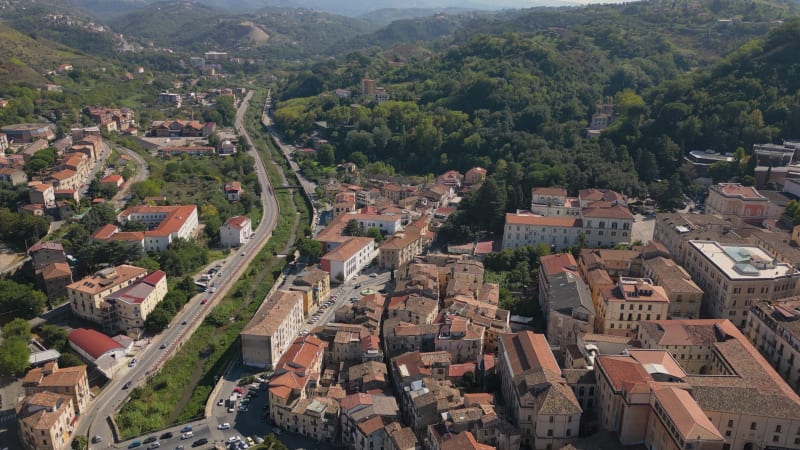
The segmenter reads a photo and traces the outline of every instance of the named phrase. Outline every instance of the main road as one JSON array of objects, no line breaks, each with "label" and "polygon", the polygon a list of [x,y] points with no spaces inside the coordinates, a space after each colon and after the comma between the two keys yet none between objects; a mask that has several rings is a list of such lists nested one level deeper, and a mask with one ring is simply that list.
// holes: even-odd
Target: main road
[{"label": "main road", "polygon": [[280,211],[267,174],[264,163],[242,123],[253,94],[251,90],[242,101],[236,115],[235,128],[248,144],[248,152],[254,157],[256,170],[261,190],[261,199],[263,208],[261,221],[252,238],[237,251],[225,259],[213,282],[217,292],[199,294],[192,298],[176,316],[168,328],[159,335],[148,339],[148,343],[135,354],[137,362],[133,367],[123,367],[95,398],[88,411],[81,417],[75,435],[98,436],[102,437],[102,444],[90,444],[90,448],[96,449],[110,447],[115,440],[111,427],[110,419],[128,398],[130,390],[145,383],[186,341],[203,321],[205,317],[226,294],[250,263],[255,256],[267,243],[272,234]]}]

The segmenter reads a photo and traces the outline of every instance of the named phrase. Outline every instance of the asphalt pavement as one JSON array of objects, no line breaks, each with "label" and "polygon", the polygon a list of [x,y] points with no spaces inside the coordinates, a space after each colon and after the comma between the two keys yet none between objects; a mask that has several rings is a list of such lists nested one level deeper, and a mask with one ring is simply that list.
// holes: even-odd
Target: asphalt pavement
[{"label": "asphalt pavement", "polygon": [[[252,91],[242,101],[236,117],[236,129],[243,135],[256,162],[256,170],[262,192],[263,215],[259,226],[255,231],[253,237],[234,254],[227,258],[222,269],[223,274],[215,279],[216,293],[202,293],[193,297],[174,318],[169,327],[159,335],[147,340],[148,344],[139,350],[135,356],[138,362],[133,368],[124,366],[113,380],[109,382],[93,401],[90,410],[80,419],[75,435],[83,434],[89,437],[100,436],[103,441],[99,444],[90,444],[90,449],[114,448],[127,448],[127,443],[113,444],[114,439],[108,417],[113,416],[126,400],[131,389],[145,383],[148,377],[159,368],[172,354],[180,348],[202,322],[204,318],[227,293],[255,256],[268,241],[277,220],[279,209],[276,199],[271,193],[270,184],[263,162],[253,146],[250,137],[242,125],[242,119],[248,107]],[[197,422],[198,432],[202,432],[204,420]],[[163,349],[159,348],[162,343],[167,347]],[[122,388],[129,383],[129,389]],[[202,304],[202,299],[207,299],[206,303]]]}]

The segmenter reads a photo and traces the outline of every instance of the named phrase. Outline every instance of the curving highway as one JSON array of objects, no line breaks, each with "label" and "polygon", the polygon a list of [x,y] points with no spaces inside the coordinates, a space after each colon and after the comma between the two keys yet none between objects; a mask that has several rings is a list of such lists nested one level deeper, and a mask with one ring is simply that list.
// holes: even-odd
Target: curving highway
[{"label": "curving highway", "polygon": [[[218,264],[220,270],[211,283],[216,287],[215,293],[201,293],[192,298],[176,316],[165,331],[149,340],[135,355],[137,362],[133,367],[124,366],[96,397],[88,412],[83,415],[74,435],[99,436],[103,439],[99,444],[90,443],[90,449],[114,447],[114,438],[109,420],[126,400],[131,389],[145,383],[148,377],[155,372],[182,346],[211,310],[226,294],[257,254],[269,240],[274,229],[280,210],[269,181],[264,163],[242,123],[253,94],[251,90],[242,101],[236,115],[235,129],[245,140],[248,146],[248,151],[254,158],[256,163],[255,167],[261,189],[261,198],[263,209],[261,221],[252,238],[237,251]],[[207,427],[202,419],[196,424],[198,433]],[[193,440],[183,441],[188,449]],[[178,435],[171,440],[180,440]],[[165,443],[166,448],[171,447]]]}]

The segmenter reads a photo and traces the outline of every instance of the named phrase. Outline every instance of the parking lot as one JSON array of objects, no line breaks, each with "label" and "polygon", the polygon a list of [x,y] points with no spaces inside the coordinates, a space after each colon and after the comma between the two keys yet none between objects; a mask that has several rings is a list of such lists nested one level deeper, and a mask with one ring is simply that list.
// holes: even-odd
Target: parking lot
[{"label": "parking lot", "polygon": [[[245,439],[250,436],[254,441],[257,436],[261,437],[272,433],[290,449],[304,448],[308,449],[331,450],[335,448],[332,444],[322,443],[291,433],[276,430],[265,418],[267,399],[266,384],[256,381],[257,388],[251,391],[256,393],[246,403],[246,410],[240,409],[241,400],[247,397],[247,392],[251,392],[247,385],[239,387],[240,379],[250,376],[264,375],[264,371],[259,371],[238,365],[227,374],[216,398],[209,424],[215,424],[214,437],[211,443],[226,444],[226,448],[231,448],[228,441],[233,438]],[[233,412],[229,410],[230,406],[229,401],[232,393],[241,395]],[[228,424],[230,429],[223,425]]]}]

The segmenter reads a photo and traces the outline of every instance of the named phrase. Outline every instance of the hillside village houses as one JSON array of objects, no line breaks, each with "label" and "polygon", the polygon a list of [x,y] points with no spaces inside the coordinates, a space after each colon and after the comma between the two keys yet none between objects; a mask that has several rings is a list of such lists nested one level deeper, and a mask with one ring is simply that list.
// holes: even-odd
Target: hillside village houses
[{"label": "hillside village houses", "polygon": [[[298,325],[288,324],[280,344],[267,359],[243,348],[248,364],[277,370],[269,381],[270,419],[283,428],[325,442],[339,437],[348,448],[450,448],[551,449],[574,445],[593,426],[613,432],[621,444],[660,448],[800,448],[800,400],[795,391],[800,380],[794,353],[799,334],[793,324],[800,316],[796,300],[800,253],[790,247],[800,234],[760,229],[729,214],[657,214],[653,241],[630,245],[634,219],[623,196],[611,191],[587,189],[570,198],[563,189],[534,188],[531,210],[507,215],[503,248],[544,243],[556,250],[583,245],[579,251],[546,255],[539,258],[538,301],[545,321],[542,335],[512,321],[510,311],[501,308],[500,285],[484,282],[484,270],[475,246],[461,254],[424,253],[441,222],[434,214],[472,183],[481,183],[486,173],[477,169],[468,176],[453,171],[436,178],[437,190],[396,180],[324,185],[326,196],[334,202],[333,219],[317,237],[323,244],[321,263],[286,289],[298,295],[291,302]],[[337,308],[331,321],[297,338],[303,322],[330,294],[330,282],[352,278],[373,261],[394,274],[393,289],[385,295],[369,294]],[[376,248],[373,239],[343,234],[352,219],[362,231],[372,226],[383,230],[387,238]],[[241,339],[263,353],[266,332],[247,338],[248,330]],[[482,392],[482,382],[497,382],[498,392]]]}]

